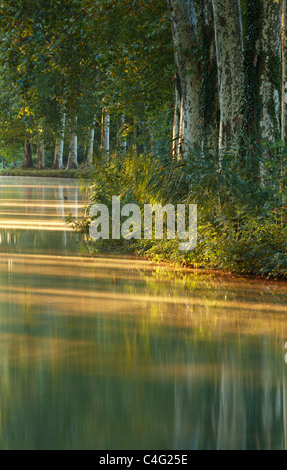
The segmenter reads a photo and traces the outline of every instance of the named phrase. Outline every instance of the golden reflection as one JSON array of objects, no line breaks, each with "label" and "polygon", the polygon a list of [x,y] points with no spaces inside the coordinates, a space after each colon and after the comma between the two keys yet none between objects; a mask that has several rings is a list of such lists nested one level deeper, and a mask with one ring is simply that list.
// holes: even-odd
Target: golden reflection
[{"label": "golden reflection", "polygon": [[[18,218],[18,216],[24,217],[26,218],[39,217],[39,211],[26,213],[20,212],[14,212],[8,211],[10,212],[5,212],[1,211],[0,214],[1,216],[5,215],[5,216],[9,215],[8,220],[13,220],[14,217],[17,217],[16,221]],[[57,215],[57,211],[49,210],[50,211],[45,211],[45,219],[47,218],[54,217]],[[0,226],[2,222],[2,220],[6,220],[0,218]]]},{"label": "golden reflection", "polygon": [[[132,273],[127,273],[119,271],[115,272],[114,270],[108,271],[109,270],[103,271],[102,268],[100,274],[94,265],[94,270],[90,264],[86,266],[80,263],[75,263],[67,265],[64,263],[55,263],[51,262],[40,265],[36,262],[27,264],[23,263],[17,263],[13,262],[13,273],[31,275],[35,274],[38,276],[50,276],[56,278],[67,279],[71,279],[71,272],[68,266],[78,266],[79,271],[78,272],[79,279],[90,279],[94,280],[100,276],[100,279],[110,280],[112,279],[116,281],[121,280],[127,280],[127,275],[129,281],[137,281],[141,280],[140,274]],[[7,270],[7,260],[0,261],[0,272],[5,273]]]},{"label": "golden reflection", "polygon": [[[161,298],[157,296],[126,295],[109,291],[97,291],[80,289],[58,288],[51,289],[37,288],[28,285],[23,287],[7,286],[0,286],[0,302],[4,305],[9,305],[9,310],[16,311],[17,305],[27,306],[30,313],[35,319],[47,314],[60,318],[64,316],[80,318],[93,317],[97,315],[109,315],[116,316],[129,315],[135,321],[144,321],[145,327],[152,332],[153,325],[171,325],[183,328],[189,327],[195,328],[199,335],[203,337],[213,336],[216,332],[222,334],[233,331],[236,335],[259,334],[282,334],[282,345],[286,343],[287,333],[287,317],[283,306],[267,304],[265,310],[260,310],[261,304],[257,310],[251,309],[249,302],[232,302],[232,308],[222,307],[221,302],[191,297],[186,299],[172,298]],[[1,321],[2,325],[11,319],[5,317],[6,306]],[[186,335],[191,332],[188,328]],[[47,276],[47,280],[53,279]]]},{"label": "golden reflection", "polygon": [[135,257],[109,258],[94,257],[65,256],[61,256],[30,254],[16,254],[1,253],[0,260],[0,264],[5,259],[9,258],[20,262],[24,261],[30,264],[30,263],[39,264],[39,260],[46,264],[53,264],[57,265],[61,264],[75,267],[93,264],[96,268],[108,268],[126,270],[130,271],[139,269],[150,270],[154,271],[156,264],[149,261],[137,259]]},{"label": "golden reflection", "polygon": [[64,203],[52,202],[48,203],[44,202],[24,202],[19,201],[15,202],[1,202],[1,207],[14,207],[18,208],[21,207],[26,208],[30,207],[45,208],[63,208],[67,209],[72,208],[79,208],[79,209],[83,208],[87,205],[85,204],[78,203],[76,204],[72,202],[70,203]]},{"label": "golden reflection", "polygon": [[59,201],[58,198],[48,199],[49,198],[42,199],[44,198],[38,199],[34,198],[30,199],[12,198],[5,198],[5,200],[1,201],[1,206],[4,206],[10,204],[14,204],[18,205],[19,204],[25,206],[27,202],[36,206],[41,205],[45,205],[46,203],[51,204],[56,204],[59,202],[64,205],[66,206],[66,205],[74,203],[74,204],[78,204],[78,198],[76,197],[69,196],[69,200],[70,202],[64,200],[64,198]]},{"label": "golden reflection", "polygon": [[[18,219],[14,221],[8,220],[1,220],[1,225],[5,228],[13,222],[16,230],[20,224],[21,227],[24,223],[27,227],[31,226],[33,228],[35,225],[35,220],[31,221],[23,219]],[[38,224],[49,227],[49,225],[60,226],[66,226],[64,222],[65,221],[60,221],[57,219],[53,219],[48,221],[39,219],[38,217]]]},{"label": "golden reflection", "polygon": [[[13,189],[13,191],[17,190],[22,193],[22,188],[37,188],[44,189],[42,188],[50,189],[50,188],[54,189],[58,189],[62,187],[63,183],[63,180],[61,183],[60,181],[58,185],[52,185],[50,184],[46,185],[46,179],[45,181],[45,185],[37,185],[32,183],[29,185],[25,185],[21,183],[21,187],[18,188],[14,186],[6,184],[1,184],[1,181],[0,184],[0,188],[9,188]],[[74,184],[76,185],[65,185],[64,183],[64,189],[69,189],[74,190],[78,189],[77,183]]]},{"label": "golden reflection", "polygon": [[80,289],[40,288],[29,286],[27,291],[27,287],[9,286],[10,287],[0,286],[0,292],[5,292],[9,295],[20,294],[38,295],[42,296],[43,303],[46,298],[56,297],[57,301],[62,297],[68,297],[72,303],[74,299],[81,297],[85,299],[107,300],[119,302],[124,301],[128,302],[147,303],[156,303],[165,304],[184,305],[189,308],[196,306],[201,306],[222,309],[230,309],[244,311],[260,312],[276,313],[280,313],[284,314],[283,318],[287,321],[286,308],[286,304],[271,304],[255,302],[239,301],[229,301],[214,299],[195,297],[194,295],[190,297],[149,295],[133,294],[124,294],[119,292],[105,291],[95,291]]},{"label": "golden reflection", "polygon": [[[102,375],[117,377],[130,377],[133,372],[132,364],[130,370],[127,366],[127,354],[126,345],[116,345],[113,349],[113,355],[104,357],[101,355],[95,355],[94,345],[93,341],[74,340],[58,338],[44,338],[25,335],[7,334],[1,336],[0,354],[3,359],[8,361],[9,365],[17,365],[20,360],[23,364],[27,362],[31,364],[40,362],[42,367],[46,364],[51,366],[53,363],[53,370],[63,369],[68,360],[73,370],[83,374]],[[187,365],[178,363],[154,365],[148,364],[138,356],[136,360],[140,366],[137,371],[137,380],[147,380],[166,381],[170,379],[184,380],[198,379],[207,380],[207,377],[215,379],[221,374],[221,365],[212,364],[214,365],[195,364]],[[235,369],[231,366],[227,366],[224,371],[225,375],[225,379],[237,379],[244,375],[245,379],[256,378],[257,374],[256,370],[249,370]],[[273,374],[271,371],[266,371],[266,379]],[[88,363],[89,369],[85,370]]]},{"label": "golden reflection", "polygon": [[[262,279],[255,279],[220,276],[215,277],[213,273],[209,274],[195,273],[193,271],[187,275],[177,274],[178,268],[174,268],[174,275],[171,268],[165,267],[163,273],[169,274],[169,276],[158,276],[157,266],[153,261],[143,260],[128,256],[120,258],[116,257],[111,257],[103,258],[99,256],[95,257],[73,256],[62,256],[27,254],[1,253],[0,260],[0,270],[4,271],[7,264],[7,259],[12,260],[15,267],[21,272],[19,266],[23,266],[22,270],[30,269],[34,265],[34,273],[44,272],[49,265],[50,273],[56,276],[61,273],[65,277],[65,267],[81,268],[83,274],[83,269],[88,269],[88,274],[83,275],[86,277],[93,277],[98,274],[98,270],[101,270],[100,276],[104,279],[108,279],[113,278],[118,279],[141,280],[147,283],[160,285],[165,284],[170,285],[173,289],[198,290],[205,290],[205,295],[213,296],[216,290],[222,291],[228,289],[237,292],[253,292],[260,295],[267,294],[272,297],[276,294],[287,294],[287,283],[284,281],[269,281]],[[93,272],[89,269],[93,267]],[[73,274],[69,271],[68,275]],[[287,297],[282,299],[286,301]]]},{"label": "golden reflection", "polygon": [[35,221],[28,221],[18,219],[17,221],[0,221],[1,227],[6,229],[25,230],[29,230],[58,231],[74,231],[71,227],[66,225],[64,221],[62,222],[57,221],[53,220],[49,221],[38,220],[36,224]]},{"label": "golden reflection", "polygon": [[71,232],[74,230],[70,227],[67,227],[63,225],[59,224],[52,224],[49,226],[42,225],[40,221],[38,225],[32,224],[23,224],[25,223],[15,225],[10,223],[3,224],[3,228],[9,229],[26,230],[47,231],[64,231]]}]

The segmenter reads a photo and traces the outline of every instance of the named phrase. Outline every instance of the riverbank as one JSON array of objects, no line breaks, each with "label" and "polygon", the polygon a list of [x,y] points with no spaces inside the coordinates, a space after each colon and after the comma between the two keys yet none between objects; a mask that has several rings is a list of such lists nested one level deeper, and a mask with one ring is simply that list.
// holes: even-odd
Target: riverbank
[{"label": "riverbank", "polygon": [[202,280],[207,279],[211,281],[226,282],[240,282],[253,284],[255,282],[264,285],[287,287],[287,276],[271,276],[259,274],[250,274],[233,271],[227,269],[213,268],[206,266],[195,266],[190,264],[182,263],[175,261],[171,261],[170,257],[163,257],[152,255],[139,250],[139,243],[135,242],[128,247],[127,242],[118,243],[117,247],[109,245],[110,241],[106,246],[102,241],[94,242],[90,240],[84,244],[90,248],[86,256],[96,260],[104,259],[125,259],[128,261],[148,262],[155,273],[157,279],[162,280],[167,279],[171,281],[187,280],[191,277],[195,276],[197,280]]},{"label": "riverbank", "polygon": [[0,170],[0,177],[4,176],[23,177],[28,177],[51,178],[71,178],[88,177],[90,173],[89,170],[84,169],[66,170],[61,170],[47,169],[41,170],[35,169],[31,169],[25,170],[20,168],[18,169],[4,169]]},{"label": "riverbank", "polygon": [[[252,275],[278,279],[287,279],[287,209],[284,204],[284,193],[277,194],[273,188],[260,185],[252,186],[248,180],[236,181],[231,180],[232,176],[228,170],[219,174],[211,168],[206,172],[206,178],[201,178],[191,157],[181,162],[165,162],[143,156],[134,161],[133,156],[128,155],[124,158],[114,158],[109,165],[98,165],[97,170],[91,177],[86,179],[86,188],[92,187],[91,204],[104,204],[111,211],[112,197],[120,194],[122,207],[128,204],[135,204],[143,210],[144,204],[171,204],[175,207],[179,204],[196,204],[198,215],[198,240],[196,248],[188,252],[180,251],[178,246],[179,240],[140,240],[126,243],[115,241],[94,242],[87,241],[89,253],[125,250],[158,261],[166,261],[179,266],[186,266],[197,269],[221,270],[242,275]],[[87,217],[75,223],[75,228],[88,235],[91,218]]]},{"label": "riverbank", "polygon": [[[200,251],[202,246],[198,245],[193,253],[189,255],[178,251],[177,247],[169,241],[160,241],[154,240],[148,244],[145,240],[137,241],[121,241],[117,242],[110,240],[103,240],[94,241],[88,238],[86,229],[73,228],[75,230],[84,233],[85,238],[84,245],[90,257],[106,256],[134,256],[138,259],[144,259],[152,262],[157,265],[159,270],[161,270],[184,275],[193,273],[199,275],[209,275],[217,277],[228,277],[236,279],[257,280],[287,281],[287,274],[284,267],[275,270],[271,268],[269,272],[264,266],[264,259],[261,258],[252,260],[252,251],[250,251],[250,261],[240,260],[240,255],[224,259],[220,254],[216,261],[216,252],[213,259],[204,260],[204,255]],[[277,259],[274,255],[274,265]],[[266,255],[268,258],[269,254],[267,251]]]}]

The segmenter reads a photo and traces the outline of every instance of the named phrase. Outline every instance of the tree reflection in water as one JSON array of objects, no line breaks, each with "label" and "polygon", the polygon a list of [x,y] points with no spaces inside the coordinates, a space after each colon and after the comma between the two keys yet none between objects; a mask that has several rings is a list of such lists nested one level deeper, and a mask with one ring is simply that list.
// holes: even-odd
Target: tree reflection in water
[{"label": "tree reflection in water", "polygon": [[[0,234],[0,397],[0,449],[7,449],[197,449],[286,449],[286,370],[284,345],[287,339],[286,284],[192,273],[179,275],[168,270],[159,271],[150,263],[127,258],[80,258],[74,233],[58,229],[67,209],[63,203],[63,195],[68,189],[64,186],[41,185],[35,181],[27,194],[21,186],[3,184],[0,212],[2,221],[25,221],[26,227],[14,229],[2,226]],[[32,228],[35,221],[44,227],[44,221],[55,225],[53,231]],[[75,203],[73,186],[69,193]]]}]

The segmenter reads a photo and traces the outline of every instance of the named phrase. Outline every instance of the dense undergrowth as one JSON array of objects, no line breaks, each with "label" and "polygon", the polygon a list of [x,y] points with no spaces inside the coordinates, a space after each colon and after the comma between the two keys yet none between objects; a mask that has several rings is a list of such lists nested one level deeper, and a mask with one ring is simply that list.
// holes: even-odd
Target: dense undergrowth
[{"label": "dense undergrowth", "polygon": [[[198,243],[196,249],[190,252],[180,252],[178,248],[178,240],[102,241],[95,242],[86,237],[88,247],[91,252],[106,250],[115,251],[126,250],[158,260],[165,260],[197,268],[208,268],[226,270],[238,273],[287,278],[287,248],[286,235],[287,208],[285,202],[286,177],[284,173],[282,163],[285,158],[285,151],[279,144],[268,150],[270,157],[265,157],[264,173],[258,181],[249,179],[248,162],[246,156],[244,163],[232,155],[225,155],[220,165],[211,156],[203,155],[201,150],[192,152],[179,162],[169,158],[165,159],[159,156],[143,155],[136,158],[132,155],[114,157],[108,166],[98,165],[92,176],[82,181],[83,190],[90,190],[90,204],[101,203],[111,207],[112,197],[121,195],[122,204],[134,203],[140,206],[149,203],[198,204]],[[91,218],[85,216],[80,223],[76,223],[70,217],[69,221],[77,229],[87,234]]]}]

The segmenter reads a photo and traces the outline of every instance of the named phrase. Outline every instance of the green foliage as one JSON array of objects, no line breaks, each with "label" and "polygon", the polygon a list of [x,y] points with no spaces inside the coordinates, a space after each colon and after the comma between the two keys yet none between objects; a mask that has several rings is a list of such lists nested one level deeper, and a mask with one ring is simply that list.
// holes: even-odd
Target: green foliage
[{"label": "green foliage", "polygon": [[[174,67],[170,22],[165,0],[150,0],[143,2],[132,2],[125,0],[39,0],[36,9],[34,0],[18,0],[13,2],[3,0],[0,5],[0,66],[1,70],[0,97],[0,138],[6,146],[12,141],[18,144],[27,138],[36,140],[40,132],[45,141],[54,142],[58,135],[63,111],[69,116],[78,116],[78,139],[85,142],[91,125],[96,115],[96,126],[100,127],[102,108],[112,114],[112,123],[118,122],[124,113],[128,133],[139,140],[146,134],[146,127],[159,120],[162,110],[167,107],[172,112],[172,90],[171,83]],[[112,130],[112,146],[116,147],[116,131]],[[100,136],[98,131],[97,136],[100,146]]]},{"label": "green foliage", "polygon": [[[262,275],[272,277],[287,277],[287,208],[282,204],[285,199],[287,178],[281,171],[281,161],[286,155],[281,143],[269,149],[271,155],[265,187],[252,181],[246,173],[240,171],[240,155],[236,158],[234,154],[225,156],[226,165],[220,172],[216,171],[216,159],[208,158],[199,150],[189,154],[184,160],[177,162],[166,156],[145,155],[138,158],[134,155],[113,159],[109,166],[102,165],[84,184],[85,189],[91,188],[91,204],[102,203],[111,206],[112,196],[120,195],[123,204],[132,202],[142,206],[147,203],[196,203],[198,207],[199,224],[198,229],[198,245],[193,252],[179,252],[178,247],[178,240],[143,240],[135,242],[88,242],[90,249],[115,249],[120,247],[157,260],[166,260],[184,265],[203,268],[223,269],[239,273]],[[82,223],[77,228],[87,232],[91,218],[84,218]]]}]

